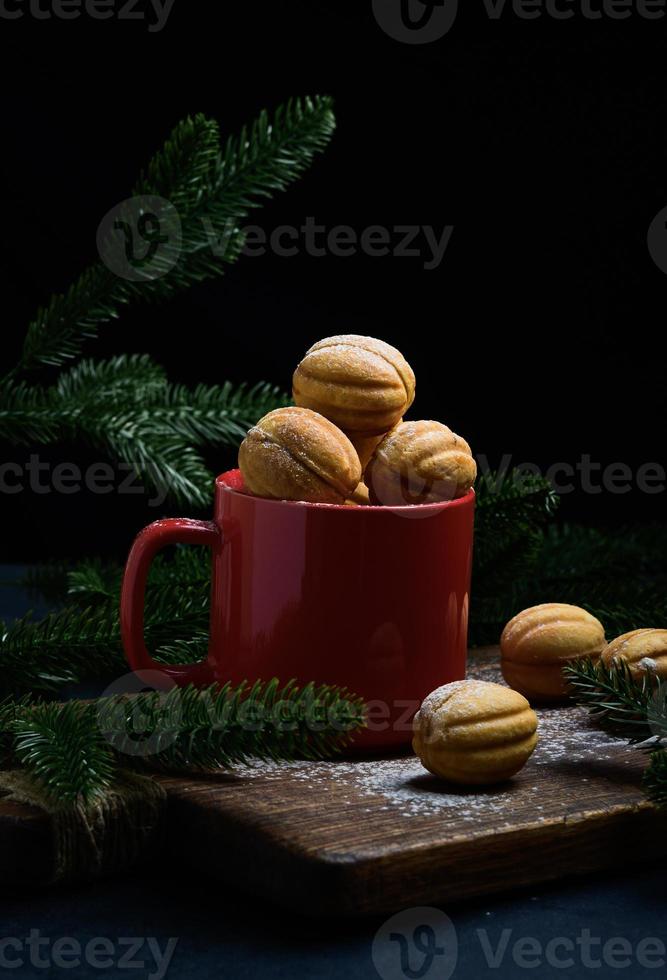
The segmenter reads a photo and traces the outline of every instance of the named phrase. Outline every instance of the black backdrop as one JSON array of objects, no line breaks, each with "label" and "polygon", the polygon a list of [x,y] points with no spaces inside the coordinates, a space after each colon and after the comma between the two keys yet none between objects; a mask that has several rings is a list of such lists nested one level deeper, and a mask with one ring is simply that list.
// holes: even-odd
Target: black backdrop
[{"label": "black backdrop", "polygon": [[[485,16],[481,1],[466,3],[450,33],[433,44],[408,45],[389,38],[373,17],[370,0],[258,0],[233,3],[176,0],[165,28],[152,34],[143,21],[0,20],[3,50],[2,235],[3,362],[11,366],[34,308],[96,257],[95,232],[104,213],[128,195],[137,172],[181,117],[199,111],[215,116],[227,132],[293,94],[325,92],[335,96],[339,128],[331,146],[300,182],[257,214],[256,221],[269,231],[281,224],[300,226],[309,215],[326,227],[423,225],[455,227],[441,266],[426,271],[423,257],[274,255],[244,258],[221,279],[194,289],[165,306],[129,310],[88,349],[97,356],[127,351],[148,351],[165,365],[174,381],[270,380],[287,386],[294,366],[310,343],[332,333],[359,331],[399,345],[416,370],[419,394],[411,416],[441,418],[495,464],[507,453],[515,463],[578,462],[585,453],[600,465],[664,463],[665,364],[661,349],[667,280],[648,253],[646,238],[650,222],[667,204],[667,20],[554,19],[522,20],[507,11],[498,22]],[[2,497],[5,560],[98,552],[123,554],[138,527],[160,515],[140,497],[25,493]],[[565,517],[616,524],[663,517],[666,493],[589,494],[580,488],[562,499]],[[98,456],[71,446],[39,451],[42,459],[90,462]],[[24,460],[31,452],[2,447],[4,460]],[[230,461],[222,455],[210,464],[220,470]]]}]

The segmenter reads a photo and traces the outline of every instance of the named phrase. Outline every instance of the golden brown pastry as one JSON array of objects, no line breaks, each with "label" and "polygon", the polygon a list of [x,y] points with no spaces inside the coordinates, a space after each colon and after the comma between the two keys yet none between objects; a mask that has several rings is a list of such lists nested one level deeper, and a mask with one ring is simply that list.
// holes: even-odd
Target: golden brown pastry
[{"label": "golden brown pastry", "polygon": [[258,496],[276,499],[342,504],[356,489],[361,479],[361,468],[357,454],[349,440],[332,422],[312,411],[296,407],[288,407],[273,411],[261,419],[248,433],[239,450],[239,465],[247,490]]},{"label": "golden brown pastry", "polygon": [[362,468],[362,473],[364,472],[371,458],[377,447],[384,437],[384,434],[368,436],[360,435],[353,432],[347,432],[348,437],[354,446],[359,457]]},{"label": "golden brown pastry", "polygon": [[386,435],[377,448],[365,471],[365,481],[369,489],[371,503],[392,506],[429,503],[449,500],[465,495],[471,488],[476,477],[476,464],[467,442],[444,425],[434,421],[401,422]]},{"label": "golden brown pastry", "polygon": [[611,641],[602,652],[602,660],[606,667],[610,667],[622,661],[626,663],[632,676],[640,680],[643,675],[652,675],[667,680],[667,629],[645,628],[628,632]]},{"label": "golden brown pastry", "polygon": [[364,482],[360,482],[355,491],[351,494],[349,499],[345,502],[351,505],[363,506],[369,504],[369,492],[367,487]]},{"label": "golden brown pastry", "polygon": [[437,689],[425,699],[413,722],[413,748],[427,770],[442,778],[460,784],[490,784],[508,779],[523,767],[537,744],[537,717],[524,697],[503,685],[474,680],[452,682]]},{"label": "golden brown pastry", "polygon": [[579,607],[560,603],[546,603],[523,610],[506,625],[501,636],[501,667],[504,678],[510,686],[532,700],[559,700],[567,696],[567,685],[562,672],[567,663],[585,657],[598,658],[605,645],[604,627],[594,616]]},{"label": "golden brown pastry", "polygon": [[[327,417],[346,433],[355,442],[384,434],[398,421],[413,402],[415,393],[415,378],[412,370],[399,351],[387,343],[373,338],[356,335],[341,335],[321,340],[309,349],[293,375],[293,397],[298,406],[309,408]],[[360,442],[361,455],[375,447]]]}]

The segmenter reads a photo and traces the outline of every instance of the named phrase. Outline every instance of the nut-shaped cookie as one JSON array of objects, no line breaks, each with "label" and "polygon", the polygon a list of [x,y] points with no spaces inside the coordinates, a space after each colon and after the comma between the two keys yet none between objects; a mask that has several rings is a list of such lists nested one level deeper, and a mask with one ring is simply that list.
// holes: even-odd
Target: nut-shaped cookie
[{"label": "nut-shaped cookie", "polygon": [[611,641],[602,651],[601,660],[607,668],[621,662],[626,663],[632,676],[638,679],[647,674],[667,681],[667,629],[645,628],[628,632]]},{"label": "nut-shaped cookie", "polygon": [[293,375],[293,397],[298,406],[309,408],[327,417],[353,439],[384,434],[398,421],[413,402],[415,393],[415,379],[413,371],[400,352],[389,344],[373,338],[356,335],[340,335],[321,340],[309,349]]},{"label": "nut-shaped cookie", "polygon": [[385,436],[375,451],[365,471],[365,481],[369,489],[371,503],[392,506],[428,503],[451,500],[467,494],[475,481],[477,469],[469,444],[445,425],[434,421],[401,422]]},{"label": "nut-shaped cookie", "polygon": [[358,454],[362,468],[362,473],[364,472],[377,447],[384,437],[385,433],[371,436],[359,435],[353,432],[347,432],[348,436]]},{"label": "nut-shaped cookie", "polygon": [[346,503],[352,506],[367,506],[369,503],[369,494],[368,489],[364,482],[360,482],[356,489],[350,496]]},{"label": "nut-shaped cookie", "polygon": [[294,407],[286,407],[267,414],[249,431],[239,450],[239,467],[243,476],[246,489],[254,495],[273,499],[341,504],[356,490],[361,478],[361,468],[357,454],[347,437],[329,420],[310,410]]},{"label": "nut-shaped cookie", "polygon": [[579,607],[560,603],[545,603],[524,610],[511,619],[504,629],[500,641],[502,674],[510,686],[532,700],[549,701],[560,700],[567,696],[567,685],[562,672],[567,663],[587,657],[597,659],[605,645],[604,628],[598,619]]},{"label": "nut-shaped cookie", "polygon": [[537,743],[537,717],[525,697],[503,685],[475,680],[465,680],[447,684],[431,693],[424,701],[413,722],[413,749],[427,769],[435,775],[458,784],[479,785],[501,782],[516,774],[526,763]]}]

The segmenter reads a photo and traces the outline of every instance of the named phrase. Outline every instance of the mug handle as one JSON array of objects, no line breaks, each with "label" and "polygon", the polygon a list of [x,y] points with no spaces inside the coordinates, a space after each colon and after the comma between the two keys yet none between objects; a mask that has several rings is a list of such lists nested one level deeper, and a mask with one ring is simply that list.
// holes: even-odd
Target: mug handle
[{"label": "mug handle", "polygon": [[166,546],[172,544],[206,545],[215,551],[222,546],[222,532],[216,523],[182,518],[160,520],[144,528],[135,539],[126,564],[121,590],[120,611],[121,636],[127,660],[134,671],[149,670],[158,671],[181,685],[205,682],[207,661],[189,665],[166,665],[153,660],[146,647],[144,637],[144,618],[145,588],[151,563],[157,552]]}]

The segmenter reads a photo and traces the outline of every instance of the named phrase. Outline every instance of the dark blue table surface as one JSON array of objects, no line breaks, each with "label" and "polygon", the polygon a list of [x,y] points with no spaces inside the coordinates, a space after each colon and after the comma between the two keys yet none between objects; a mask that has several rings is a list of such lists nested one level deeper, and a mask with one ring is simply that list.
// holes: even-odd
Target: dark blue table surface
[{"label": "dark blue table surface", "polygon": [[[440,916],[407,910],[390,926],[377,919],[358,922],[314,921],[282,911],[244,895],[242,882],[233,890],[168,865],[135,875],[77,886],[62,886],[0,898],[0,974],[27,978],[47,976],[153,978],[230,978],[234,980],[326,980],[398,980],[414,976],[429,980],[538,977],[667,976],[666,861],[650,861],[651,841],[646,841],[647,863],[643,867],[563,882],[512,894],[510,879],[506,895],[445,908]],[[33,605],[19,589],[6,586],[0,592],[0,619],[8,620]],[[0,579],[6,581],[16,570],[0,567]]]}]

